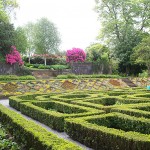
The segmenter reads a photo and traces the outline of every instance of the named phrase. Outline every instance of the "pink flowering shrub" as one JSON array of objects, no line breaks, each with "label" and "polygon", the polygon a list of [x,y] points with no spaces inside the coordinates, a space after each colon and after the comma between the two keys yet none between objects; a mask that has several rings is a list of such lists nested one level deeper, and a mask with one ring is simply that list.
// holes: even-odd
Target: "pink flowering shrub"
[{"label": "pink flowering shrub", "polygon": [[12,53],[7,54],[6,57],[6,62],[11,64],[11,65],[15,63],[18,63],[19,65],[23,65],[23,62],[19,52],[17,50],[15,46],[11,46],[12,51],[10,52]]},{"label": "pink flowering shrub", "polygon": [[85,54],[84,50],[83,50],[79,48],[72,48],[72,50],[67,50],[66,55],[66,62],[76,62],[81,61],[79,62],[84,62],[86,58],[86,54]]}]

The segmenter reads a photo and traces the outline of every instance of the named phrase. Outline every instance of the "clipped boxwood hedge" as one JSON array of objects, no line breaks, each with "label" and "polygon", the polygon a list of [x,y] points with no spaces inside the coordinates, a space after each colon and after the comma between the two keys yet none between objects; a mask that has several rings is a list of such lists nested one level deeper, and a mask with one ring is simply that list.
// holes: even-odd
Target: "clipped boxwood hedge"
[{"label": "clipped boxwood hedge", "polygon": [[148,119],[132,117],[124,114],[116,113],[110,113],[108,114],[93,116],[84,117],[72,119],[65,119],[65,130],[70,137],[96,150],[145,150],[149,150],[150,146],[150,120]]},{"label": "clipped boxwood hedge", "polygon": [[67,75],[59,75],[58,74],[57,79],[76,79],[89,78],[121,78],[121,76],[117,75],[110,75],[100,74],[86,75],[81,75],[69,74]]},{"label": "clipped boxwood hedge", "polygon": [[150,103],[141,103],[139,104],[132,104],[119,107],[111,109],[111,112],[118,112],[126,114],[133,116],[140,117],[150,118]]},{"label": "clipped boxwood hedge", "polygon": [[104,113],[104,111],[86,107],[66,103],[57,101],[36,101],[35,96],[36,95],[30,95],[26,96],[16,96],[10,97],[9,102],[10,106],[16,109],[22,111],[20,112],[43,123],[49,126],[54,129],[55,129],[59,131],[64,131],[64,118],[73,117],[77,117],[86,116]]},{"label": "clipped boxwood hedge", "polygon": [[5,107],[1,105],[0,106],[0,120],[2,124],[6,125],[11,134],[13,134],[17,141],[23,143],[24,147],[24,149],[28,150],[28,149],[32,148],[36,150],[81,150],[82,148],[70,142],[63,139],[59,138],[55,135],[49,132],[45,129],[31,121],[25,119],[19,114],[13,111],[8,109]]},{"label": "clipped boxwood hedge", "polygon": [[24,76],[8,75],[0,75],[0,81],[5,81],[18,80],[36,80],[36,78],[35,77],[30,75]]}]

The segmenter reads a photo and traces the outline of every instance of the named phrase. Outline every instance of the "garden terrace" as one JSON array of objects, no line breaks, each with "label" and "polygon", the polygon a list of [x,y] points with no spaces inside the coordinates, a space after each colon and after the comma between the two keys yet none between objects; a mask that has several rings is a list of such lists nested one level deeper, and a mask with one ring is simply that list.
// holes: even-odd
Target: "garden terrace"
[{"label": "garden terrace", "polygon": [[140,150],[144,148],[144,150],[149,150],[150,144],[150,119],[132,117],[124,114],[118,113],[110,113],[108,114],[104,114],[96,116],[83,117],[74,119],[66,119],[65,130],[73,139],[77,140],[86,145],[95,149],[96,150],[114,150],[118,149],[120,150],[124,149],[129,150],[135,150],[139,149]]}]

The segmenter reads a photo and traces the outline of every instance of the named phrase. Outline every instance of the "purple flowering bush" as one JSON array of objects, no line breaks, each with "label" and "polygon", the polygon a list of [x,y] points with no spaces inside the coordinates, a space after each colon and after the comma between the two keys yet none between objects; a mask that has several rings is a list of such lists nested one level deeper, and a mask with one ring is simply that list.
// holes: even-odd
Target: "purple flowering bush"
[{"label": "purple flowering bush", "polygon": [[86,58],[86,54],[85,54],[84,50],[83,50],[79,48],[72,48],[71,50],[67,50],[66,55],[66,61],[67,63],[72,62],[84,62]]}]

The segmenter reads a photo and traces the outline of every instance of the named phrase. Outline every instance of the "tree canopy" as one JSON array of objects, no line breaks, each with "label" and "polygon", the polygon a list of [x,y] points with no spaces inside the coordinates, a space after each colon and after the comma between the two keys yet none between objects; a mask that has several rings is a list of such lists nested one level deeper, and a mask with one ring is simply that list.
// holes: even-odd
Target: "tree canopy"
[{"label": "tree canopy", "polygon": [[15,10],[14,9],[18,7],[18,4],[16,0],[0,0],[0,20],[3,21],[8,22],[9,21],[9,17],[10,13],[11,13]]},{"label": "tree canopy", "polygon": [[22,54],[26,54],[27,46],[28,46],[27,43],[27,37],[26,37],[24,29],[22,27],[18,27],[15,31],[15,35],[14,39],[15,43],[14,41],[15,44],[14,44],[17,48],[18,51]]},{"label": "tree canopy", "polygon": [[150,74],[150,36],[146,37],[142,40],[142,42],[137,45],[134,49],[134,54],[133,52],[132,58],[136,60],[134,61],[137,63],[142,63],[146,64],[146,67],[147,65],[149,76]]},{"label": "tree canopy", "polygon": [[12,24],[2,21],[0,21],[0,53],[4,56],[8,53],[9,53],[10,48],[14,43],[14,37],[15,33],[14,26]]},{"label": "tree canopy", "polygon": [[[46,18],[41,18],[40,21],[39,19],[35,25],[35,32],[34,37],[35,35],[34,39],[35,51],[37,54],[53,54],[58,51],[60,42],[60,39],[59,34],[55,25]],[[46,57],[45,59],[45,66],[46,64]]]},{"label": "tree canopy", "polygon": [[134,47],[139,44],[139,43],[142,39],[142,34],[149,31],[150,21],[150,1],[148,0],[100,0],[96,0],[96,10],[99,14],[100,20],[102,24],[102,28],[101,33],[99,36],[100,39],[104,39],[105,41],[113,51],[113,55],[121,61],[119,62],[125,64],[126,68],[128,68],[128,65],[131,64],[130,60],[130,56],[132,55]]}]

